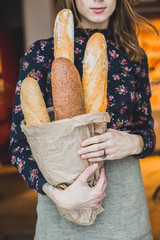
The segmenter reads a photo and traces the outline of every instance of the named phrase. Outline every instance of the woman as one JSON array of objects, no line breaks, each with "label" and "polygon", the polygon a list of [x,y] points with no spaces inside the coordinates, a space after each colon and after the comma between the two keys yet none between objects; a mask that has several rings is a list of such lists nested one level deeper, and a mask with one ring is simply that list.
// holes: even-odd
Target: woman
[{"label": "woman", "polygon": [[[24,57],[22,61],[15,97],[12,119],[10,153],[12,157],[12,162],[18,169],[20,173],[32,189],[34,189],[39,193],[37,210],[38,216],[35,238],[36,240],[53,239],[99,239],[115,240],[113,239],[130,240],[134,239],[141,240],[153,240],[150,226],[146,201],[139,163],[139,158],[143,158],[149,155],[153,152],[155,144],[155,135],[153,129],[153,119],[151,115],[150,101],[149,100],[151,95],[148,77],[148,72],[147,59],[145,54],[138,44],[136,33],[136,27],[142,24],[145,20],[136,13],[134,9],[134,5],[136,1],[128,0],[72,0],[66,1],[55,1],[56,15],[62,8],[70,8],[74,14],[75,26],[75,64],[82,78],[82,63],[86,44],[90,36],[96,32],[100,32],[104,34],[108,48],[109,69],[108,74],[108,103],[107,110],[111,116],[111,123],[108,124],[108,131],[104,134],[86,140],[82,142],[82,146],[78,153],[84,161],[87,159],[94,162],[105,160],[105,167],[101,171],[99,180],[94,188],[90,188],[87,184],[87,179],[97,168],[97,163],[87,168],[72,185],[63,191],[56,189],[48,184],[40,172],[32,155],[28,144],[25,137],[20,128],[20,122],[24,119],[21,109],[19,96],[21,83],[23,79],[29,76],[33,77],[38,81],[46,103],[47,108],[52,106],[51,81],[50,83],[51,64],[54,59],[53,47],[54,39],[40,40],[31,45]],[[61,208],[70,209],[91,209],[100,207],[101,203],[104,208],[104,212],[99,215],[93,225],[88,227],[80,226],[68,221],[59,215],[56,209],[56,205]]]}]

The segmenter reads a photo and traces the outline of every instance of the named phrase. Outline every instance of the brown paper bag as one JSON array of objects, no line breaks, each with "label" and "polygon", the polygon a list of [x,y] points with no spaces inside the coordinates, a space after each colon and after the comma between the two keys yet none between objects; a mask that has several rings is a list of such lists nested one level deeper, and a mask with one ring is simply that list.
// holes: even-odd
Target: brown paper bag
[{"label": "brown paper bag", "polygon": [[[77,152],[80,147],[81,141],[92,136],[104,133],[107,127],[107,124],[110,120],[108,113],[105,112],[101,113],[94,113],[81,115],[74,117],[70,119],[66,119],[55,121],[45,124],[29,126],[22,122],[21,127],[22,130],[26,136],[32,152],[33,156],[37,163],[39,168],[47,182],[52,185],[65,189],[69,185],[74,182],[90,163],[87,161],[81,159]],[[72,210],[58,209],[58,210],[62,216],[69,220],[82,225],[92,225],[97,215],[103,211],[102,206],[98,209],[90,210],[91,211],[83,210]],[[94,186],[99,178],[99,170],[103,164],[103,161],[99,165],[99,169],[88,180],[89,186]],[[49,113],[53,114],[53,108],[49,108]],[[53,120],[51,116],[51,121]]]}]

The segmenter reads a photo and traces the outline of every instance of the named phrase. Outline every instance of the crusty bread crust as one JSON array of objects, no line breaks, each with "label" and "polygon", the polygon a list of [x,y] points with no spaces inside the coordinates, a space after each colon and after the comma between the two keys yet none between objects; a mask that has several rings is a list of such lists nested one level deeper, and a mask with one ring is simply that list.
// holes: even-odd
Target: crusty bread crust
[{"label": "crusty bread crust", "polygon": [[55,116],[55,120],[58,120],[67,118],[71,118],[78,115],[85,114],[85,109],[84,98],[82,89],[82,85],[80,80],[80,76],[78,71],[74,65],[69,59],[63,58],[58,58],[56,59],[55,59],[52,65],[51,77],[52,89],[53,103]]},{"label": "crusty bread crust", "polygon": [[55,59],[60,57],[64,57],[69,59],[70,60],[74,63],[74,27],[73,16],[72,12],[68,9],[62,9],[58,14],[56,18],[54,29],[54,55]]},{"label": "crusty bread crust", "polygon": [[87,44],[83,61],[83,71],[82,82],[84,97],[85,101],[86,113],[101,112],[105,112],[107,108],[107,82],[108,64],[107,51],[107,47],[104,35],[100,33],[95,33],[89,39]]},{"label": "crusty bread crust", "polygon": [[50,122],[49,115],[48,115],[45,103],[39,85],[35,79],[31,77],[28,77],[23,80],[21,87],[20,98],[22,110],[25,119],[26,125],[33,125],[37,124],[46,123]]}]

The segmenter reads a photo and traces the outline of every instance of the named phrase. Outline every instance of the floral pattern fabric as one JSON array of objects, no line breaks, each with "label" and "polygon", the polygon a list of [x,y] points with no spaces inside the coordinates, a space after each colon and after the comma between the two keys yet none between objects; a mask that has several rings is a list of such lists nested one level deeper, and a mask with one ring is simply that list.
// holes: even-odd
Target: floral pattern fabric
[{"label": "floral pattern fabric", "polygon": [[[153,119],[151,113],[150,100],[151,94],[148,76],[148,69],[147,58],[145,54],[141,62],[130,62],[124,50],[114,43],[110,41],[110,30],[101,30],[101,32],[105,37],[107,45],[108,63],[108,84],[107,97],[108,101],[107,110],[111,116],[111,121],[107,127],[123,131],[127,131],[133,134],[138,134],[143,137],[145,144],[142,154],[136,155],[139,158],[143,158],[149,155],[153,152],[155,144],[155,135],[153,129]],[[38,192],[43,194],[42,185],[46,182],[33,157],[29,146],[25,136],[21,130],[20,126],[21,122],[24,118],[21,107],[20,100],[20,92],[22,81],[27,77],[33,77],[38,82],[44,98],[47,108],[53,105],[52,99],[51,80],[51,66],[54,59],[54,38],[50,38],[45,40],[39,40],[30,46],[23,58],[21,64],[18,82],[16,87],[14,103],[12,113],[12,121],[10,139],[10,148],[11,162],[18,170],[21,175],[31,188]],[[74,63],[78,70],[82,79],[83,71],[83,58],[87,42],[90,36],[99,30],[93,30],[87,29],[87,34],[78,28],[75,28],[75,42],[74,51],[75,61]]]}]

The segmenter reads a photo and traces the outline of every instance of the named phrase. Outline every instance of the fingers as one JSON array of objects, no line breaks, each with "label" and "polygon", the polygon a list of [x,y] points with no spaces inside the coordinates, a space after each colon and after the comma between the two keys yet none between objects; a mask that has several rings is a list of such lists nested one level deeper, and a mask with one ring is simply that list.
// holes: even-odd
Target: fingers
[{"label": "fingers", "polygon": [[102,196],[106,194],[105,193],[107,187],[107,183],[106,176],[105,178],[102,189]]},{"label": "fingers", "polygon": [[107,150],[106,152],[107,154],[105,158],[99,157],[88,158],[87,160],[90,162],[95,162],[93,163],[98,162],[100,162],[104,160],[113,160],[118,159],[120,158],[116,155],[118,154],[112,153],[110,155],[110,152],[109,154]]},{"label": "fingers", "polygon": [[106,188],[106,185],[107,187],[106,182],[104,186],[104,191],[103,192],[101,196],[101,198],[97,198],[95,202],[94,200],[94,205],[93,203],[92,207],[89,208],[90,210],[98,208],[101,206],[106,195],[106,190],[105,192]]},{"label": "fingers", "polygon": [[[95,146],[91,148],[92,147],[89,147],[85,148],[83,152],[91,151],[91,149],[94,149],[94,151],[92,152],[82,154],[81,157],[82,159],[86,159],[100,157],[104,154],[104,149],[106,149],[102,146],[105,144],[102,145],[97,147]],[[102,148],[102,149],[98,151],[99,150],[95,150],[98,148]]]},{"label": "fingers", "polygon": [[102,205],[103,199],[101,198],[99,199],[97,199],[92,202],[89,203],[87,207],[87,204],[85,207],[81,206],[79,206],[79,209],[83,209],[90,210],[98,208]]},{"label": "fingers", "polygon": [[89,153],[102,150],[102,149],[106,148],[106,144],[104,141],[103,143],[95,144],[91,145],[87,147],[82,148],[78,150],[78,154],[82,156],[86,154],[87,153]]},{"label": "fingers", "polygon": [[108,131],[103,134],[96,136],[95,136],[91,138],[85,139],[83,142],[82,140],[81,146],[84,147],[85,147],[92,144],[101,143],[113,138],[114,136],[114,131],[112,131],[106,130]]},{"label": "fingers", "polygon": [[[91,145],[86,147],[80,148],[78,151],[78,156],[79,154],[81,158],[84,159],[100,158],[104,153],[104,148],[107,154],[110,154],[115,151],[115,142],[111,139],[109,140],[108,140],[102,143],[96,144]],[[103,159],[99,160],[102,161],[102,160]],[[103,160],[105,160],[104,158]],[[94,159],[93,161],[95,161]]]},{"label": "fingers", "polygon": [[95,162],[93,163],[98,162],[100,162],[106,160],[111,160],[109,155],[106,155],[105,159],[104,157],[103,159],[101,155],[101,157],[98,157],[94,158],[96,157],[92,158],[91,158],[86,159],[90,162]]},{"label": "fingers", "polygon": [[81,145],[82,147],[97,143],[104,142],[105,141],[105,137],[103,133],[102,135],[95,136],[91,138],[86,139],[83,141],[82,141]]},{"label": "fingers", "polygon": [[94,173],[98,168],[98,164],[93,164],[85,169],[84,171],[79,177],[76,181],[80,183],[78,183],[83,189],[84,185],[86,187],[88,187],[84,190],[88,192],[86,192],[85,201],[79,201],[79,203],[76,208],[79,209],[86,209],[90,210],[95,208],[99,208],[101,205],[103,201],[104,196],[106,195],[105,191],[107,186],[107,180],[106,182],[105,172],[104,168],[101,169],[98,181],[96,185],[94,187],[90,188],[88,185],[87,181],[88,177]]},{"label": "fingers", "polygon": [[96,185],[95,184],[94,188],[97,192],[97,189],[99,193],[100,191],[101,197],[104,192],[107,186],[106,175],[105,177],[105,172],[104,168],[101,168],[100,175]]},{"label": "fingers", "polygon": [[101,169],[100,173],[99,178],[96,185],[94,185],[100,188],[102,188],[104,183],[105,177],[105,172],[104,168],[101,168]]},{"label": "fingers", "polygon": [[92,206],[91,208],[91,206],[84,209],[89,210],[91,210],[100,208],[103,202],[103,199],[101,199],[98,203],[94,203]]},{"label": "fingers", "polygon": [[87,185],[87,180],[98,168],[98,164],[96,163],[86,168],[83,173],[79,176],[77,180],[84,184],[85,182]]},{"label": "fingers", "polygon": [[101,207],[103,200],[103,198],[96,206],[91,209],[96,209]]}]

